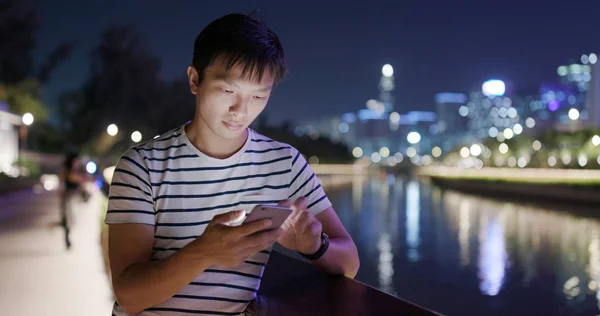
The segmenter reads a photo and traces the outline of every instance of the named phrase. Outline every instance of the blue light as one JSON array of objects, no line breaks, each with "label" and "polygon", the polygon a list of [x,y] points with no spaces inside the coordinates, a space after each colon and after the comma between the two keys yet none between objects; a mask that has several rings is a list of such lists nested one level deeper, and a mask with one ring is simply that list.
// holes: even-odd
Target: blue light
[{"label": "blue light", "polygon": [[403,116],[410,122],[414,122],[412,123],[421,122],[436,122],[437,118],[435,112],[421,111],[411,111],[404,115],[401,115],[401,119]]},{"label": "blue light", "polygon": [[96,180],[95,182],[96,186],[100,189],[102,189],[103,185],[103,182],[100,180]]},{"label": "blue light", "polygon": [[363,109],[359,110],[358,115],[359,120],[363,121],[368,120],[383,119],[387,118],[386,117],[384,112],[379,113],[376,111],[369,109]]},{"label": "blue light", "polygon": [[466,103],[467,99],[467,95],[460,93],[440,93],[435,96],[435,99],[436,103],[456,103],[461,104]]},{"label": "blue light", "polygon": [[489,96],[501,96],[505,94],[506,88],[505,84],[503,81],[495,79],[491,79],[487,81],[482,85],[482,91],[484,95]]},{"label": "blue light", "polygon": [[338,128],[341,133],[347,133],[349,130],[349,126],[346,122],[342,122],[340,123]]},{"label": "blue light", "polygon": [[89,174],[93,174],[96,173],[97,169],[97,165],[93,161],[89,161],[86,165],[86,170]]},{"label": "blue light", "polygon": [[356,121],[356,114],[352,113],[344,113],[341,118],[344,122],[348,123],[352,123]]}]

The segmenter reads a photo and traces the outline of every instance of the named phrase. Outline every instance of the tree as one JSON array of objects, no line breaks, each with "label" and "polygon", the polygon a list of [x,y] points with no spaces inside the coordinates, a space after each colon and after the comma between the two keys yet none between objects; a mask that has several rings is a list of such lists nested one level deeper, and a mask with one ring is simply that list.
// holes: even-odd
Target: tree
[{"label": "tree", "polygon": [[44,84],[48,81],[53,70],[63,61],[69,58],[75,46],[75,42],[68,42],[60,43],[44,58],[44,62],[38,67],[34,65],[32,55],[36,46],[35,38],[39,25],[39,13],[37,8],[33,1],[29,0],[2,0],[0,6],[0,83],[10,86],[19,84],[24,81],[34,79]]},{"label": "tree", "polygon": [[161,105],[158,106],[163,110],[161,111],[156,111],[154,116],[148,118],[148,122],[156,129],[156,133],[163,133],[183,124],[188,121],[194,116],[195,108],[195,97],[190,91],[189,82],[187,76],[183,76],[174,80],[166,85]]},{"label": "tree", "polygon": [[25,79],[31,75],[34,68],[31,54],[35,46],[35,33],[38,27],[38,13],[31,0],[5,0],[0,2],[0,44],[0,82],[6,84],[15,84]]},{"label": "tree", "polygon": [[57,47],[49,53],[38,68],[34,64],[32,55],[36,47],[35,36],[39,26],[39,13],[33,1],[29,0],[0,0],[0,101],[7,104],[10,111],[20,115],[28,112],[33,114],[36,123],[29,132],[28,142],[34,144],[34,150],[36,144],[45,144],[43,148],[49,148],[56,145],[58,139],[62,139],[55,128],[46,122],[49,112],[41,100],[41,86],[49,81],[52,73],[60,63],[69,58],[75,46],[74,42],[59,43]]},{"label": "tree", "polygon": [[[144,135],[154,135],[157,128],[151,124],[160,122],[166,112],[165,107],[165,99],[170,90],[159,77],[160,64],[158,59],[147,52],[135,29],[125,26],[113,26],[102,32],[100,44],[91,51],[90,76],[79,90],[66,92],[59,98],[59,112],[65,124],[65,131],[72,146],[89,148],[92,153],[101,153],[111,147],[101,145],[106,134],[106,127],[113,123],[120,127],[120,134],[129,133],[138,130]],[[127,145],[130,137],[122,137],[121,141]]]},{"label": "tree", "polygon": [[13,85],[6,85],[0,84],[0,99],[8,104],[10,111],[19,114],[32,113],[37,121],[44,121],[48,116],[48,112],[46,108],[39,98],[39,93],[40,89],[39,84],[35,79],[27,79]]}]

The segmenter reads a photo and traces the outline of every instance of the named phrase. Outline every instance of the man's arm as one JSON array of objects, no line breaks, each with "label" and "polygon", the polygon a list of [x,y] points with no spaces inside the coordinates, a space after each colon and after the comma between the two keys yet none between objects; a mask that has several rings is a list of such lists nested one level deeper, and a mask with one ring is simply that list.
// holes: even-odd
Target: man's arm
[{"label": "man's arm", "polygon": [[197,256],[192,255],[185,247],[166,259],[157,261],[150,261],[154,235],[154,226],[142,224],[111,224],[109,228],[109,254],[113,288],[118,302],[123,310],[131,315],[135,315],[145,309],[159,304],[169,299],[187,285],[211,264]]},{"label": "man's arm", "polygon": [[109,227],[109,255],[112,274],[112,281],[115,294],[120,305],[128,314],[135,315],[141,311],[164,302],[172,297],[191,282],[208,267],[214,264],[218,264],[230,267],[239,266],[250,255],[269,248],[282,234],[281,230],[262,231],[271,225],[270,220],[266,219],[244,224],[236,227],[231,227],[227,224],[239,218],[240,211],[233,211],[215,216],[200,237],[191,242],[171,256],[166,259],[150,262],[154,233],[154,229],[151,225],[137,224],[114,224]]},{"label": "man's arm", "polygon": [[315,216],[322,226],[322,231],[329,236],[330,240],[329,247],[322,257],[311,262],[316,266],[332,274],[342,274],[350,278],[354,278],[358,271],[360,265],[357,248],[349,234],[339,219],[333,208],[330,207]]},{"label": "man's arm", "polygon": [[170,298],[203,271],[208,264],[197,257],[192,257],[186,247],[182,249],[167,259],[158,261],[150,261],[152,252],[154,233],[154,225],[156,221],[150,178],[146,161],[137,149],[129,149],[118,162],[111,182],[107,214],[105,222],[109,225],[109,258],[113,287],[118,303],[129,314],[134,315],[145,309],[161,303]]},{"label": "man's arm", "polygon": [[353,278],[357,273],[359,266],[358,252],[354,243],[335,212],[321,185],[319,180],[302,154],[292,147],[290,153],[292,157],[289,190],[289,200],[281,202],[287,206],[291,206],[293,201],[294,213],[287,222],[287,233],[280,240],[280,244],[286,248],[298,251],[305,249],[304,253],[309,254],[317,251],[321,243],[321,232],[325,232],[330,237],[330,244],[328,249],[321,258],[312,262],[317,266],[332,274],[342,274]]}]

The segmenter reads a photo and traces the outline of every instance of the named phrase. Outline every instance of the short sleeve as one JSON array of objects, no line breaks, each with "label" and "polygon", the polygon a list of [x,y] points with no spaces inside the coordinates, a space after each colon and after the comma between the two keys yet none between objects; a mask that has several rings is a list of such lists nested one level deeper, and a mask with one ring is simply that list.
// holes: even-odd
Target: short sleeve
[{"label": "short sleeve", "polygon": [[155,214],[151,184],[148,171],[143,156],[136,149],[132,148],[125,153],[120,159],[115,169],[110,186],[108,202],[108,207],[105,222],[107,224],[130,223],[138,223],[142,224],[155,225]]},{"label": "short sleeve", "polygon": [[316,215],[332,206],[332,205],[324,191],[319,180],[306,160],[300,152],[296,148],[291,147],[292,164],[291,169],[291,177],[289,189],[289,198],[292,202],[303,195],[307,200],[307,209]]}]

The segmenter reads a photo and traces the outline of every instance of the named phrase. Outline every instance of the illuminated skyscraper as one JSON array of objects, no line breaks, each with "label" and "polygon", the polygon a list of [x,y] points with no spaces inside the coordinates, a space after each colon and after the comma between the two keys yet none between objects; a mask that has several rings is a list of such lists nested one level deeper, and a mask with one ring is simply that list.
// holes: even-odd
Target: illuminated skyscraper
[{"label": "illuminated skyscraper", "polygon": [[[558,66],[557,72],[561,79],[562,86],[556,91],[551,89],[542,94],[542,100],[548,104],[548,108],[553,112],[553,118],[556,123],[564,125],[567,124],[577,124],[581,122],[593,122],[594,120],[589,110],[594,111],[593,106],[596,93],[592,91],[592,85],[598,85],[598,82],[592,82],[592,69],[598,66],[598,58],[596,54],[592,53],[588,55],[583,54],[579,61],[572,61],[567,65]],[[572,120],[568,114],[573,108],[580,113],[580,120]]]},{"label": "illuminated skyscraper", "polygon": [[[586,107],[588,114],[588,121],[589,125],[596,127],[600,127],[600,63],[596,62],[592,65],[591,78],[586,99]],[[595,57],[594,61],[597,61],[597,57]]]},{"label": "illuminated skyscraper", "polygon": [[516,127],[513,134],[521,134],[522,124],[518,123],[520,118],[517,109],[513,106],[513,102],[512,98],[506,95],[506,86],[503,81],[494,79],[484,82],[480,89],[475,90],[470,93],[467,105],[459,107],[459,115],[469,118],[468,127],[468,133],[466,138],[469,142],[482,141],[489,137],[494,137],[501,141],[505,138],[512,138],[513,128]]},{"label": "illuminated skyscraper", "polygon": [[442,144],[442,148],[446,151],[451,149],[460,142],[462,137],[467,129],[467,118],[460,115],[460,108],[466,104],[467,100],[467,96],[461,93],[440,93],[435,96],[437,119],[437,130],[438,138]]},{"label": "illuminated skyscraper", "polygon": [[393,91],[395,86],[394,79],[394,72],[393,67],[389,64],[387,64],[382,67],[382,76],[380,80],[379,86],[380,96],[380,100],[384,105],[384,111],[388,113],[392,112],[394,109],[394,102]]}]

